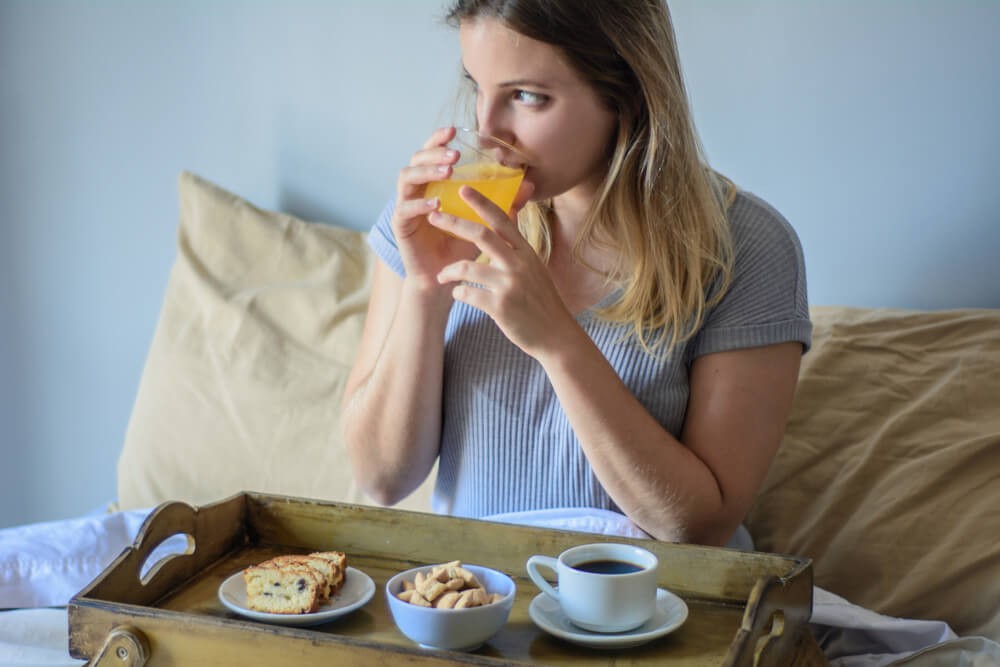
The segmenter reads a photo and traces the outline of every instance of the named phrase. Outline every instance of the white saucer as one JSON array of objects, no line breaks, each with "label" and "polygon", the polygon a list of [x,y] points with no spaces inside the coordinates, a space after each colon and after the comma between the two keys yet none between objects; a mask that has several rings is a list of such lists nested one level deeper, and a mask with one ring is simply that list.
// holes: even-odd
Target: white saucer
[{"label": "white saucer", "polygon": [[630,631],[618,633],[598,633],[585,630],[574,625],[565,617],[558,602],[544,593],[537,595],[529,605],[529,616],[540,629],[556,637],[575,644],[592,648],[617,649],[635,647],[667,634],[679,628],[687,619],[688,611],[686,603],[676,595],[664,589],[657,589],[656,609],[652,618],[640,627]]},{"label": "white saucer", "polygon": [[221,584],[218,593],[221,603],[235,613],[251,619],[275,624],[291,626],[310,626],[328,622],[351,612],[367,603],[373,596],[376,588],[372,579],[365,573],[352,567],[347,567],[344,584],[334,597],[323,604],[317,612],[302,614],[279,614],[256,611],[247,607],[245,583],[242,578],[242,572],[238,572],[229,577]]}]

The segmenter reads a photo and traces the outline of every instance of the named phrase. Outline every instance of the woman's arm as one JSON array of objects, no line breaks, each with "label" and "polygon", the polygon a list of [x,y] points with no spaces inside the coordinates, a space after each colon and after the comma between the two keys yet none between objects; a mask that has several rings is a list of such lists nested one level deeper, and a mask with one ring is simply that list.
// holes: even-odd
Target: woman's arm
[{"label": "woman's arm", "polygon": [[395,504],[417,488],[431,470],[439,451],[444,332],[453,299],[435,278],[441,267],[462,257],[475,258],[476,248],[464,241],[445,235],[427,223],[427,214],[438,209],[440,202],[423,198],[427,183],[448,178],[458,155],[445,146],[456,130],[450,127],[436,130],[399,173],[396,196],[389,221],[406,278],[399,277],[382,260],[376,263],[369,308],[359,350],[345,388],[341,408],[342,431],[348,446],[355,478],[365,492],[381,504]]},{"label": "woman's arm", "polygon": [[450,295],[440,290],[432,291],[418,289],[392,272],[382,261],[376,264],[368,312],[358,353],[343,394],[341,422],[355,478],[363,490],[379,503],[390,505],[400,501],[417,488],[430,472],[439,452],[444,329],[452,302]]},{"label": "woman's arm", "polygon": [[627,389],[600,352],[581,331],[583,339],[539,358],[597,477],[617,505],[639,526],[658,539],[724,545],[745,517],[780,444],[796,385],[803,346],[797,342],[704,355],[695,360],[691,370],[689,399],[683,432],[679,441],[661,427]]}]

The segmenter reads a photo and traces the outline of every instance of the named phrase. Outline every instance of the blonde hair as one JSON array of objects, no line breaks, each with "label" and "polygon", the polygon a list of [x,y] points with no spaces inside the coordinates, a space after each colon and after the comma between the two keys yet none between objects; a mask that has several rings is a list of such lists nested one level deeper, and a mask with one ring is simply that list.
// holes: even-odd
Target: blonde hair
[{"label": "blonde hair", "polygon": [[[723,297],[731,281],[734,252],[726,212],[735,195],[735,185],[708,167],[692,120],[668,10],[663,0],[457,0],[446,17],[453,26],[466,19],[494,18],[516,32],[560,49],[574,68],[618,116],[617,133],[610,148],[607,174],[573,250],[576,257],[587,244],[614,249],[616,260],[605,280],[623,288],[622,297],[598,312],[605,320],[632,325],[632,330],[646,351],[667,353],[699,331],[708,310]],[[521,232],[545,261],[551,251],[547,202],[533,202],[521,211],[518,221]]]}]

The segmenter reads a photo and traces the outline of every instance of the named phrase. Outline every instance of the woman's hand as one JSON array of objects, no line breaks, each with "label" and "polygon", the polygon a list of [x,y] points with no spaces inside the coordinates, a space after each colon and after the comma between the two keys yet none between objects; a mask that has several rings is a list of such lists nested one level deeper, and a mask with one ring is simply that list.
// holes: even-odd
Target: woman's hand
[{"label": "woman's hand", "polygon": [[435,131],[420,150],[413,155],[409,164],[401,170],[398,178],[396,203],[391,222],[408,280],[412,280],[421,290],[441,290],[437,275],[443,267],[461,259],[473,259],[478,253],[477,249],[465,240],[451,236],[428,224],[427,215],[439,209],[440,203],[437,198],[429,200],[423,196],[427,183],[448,179],[459,156],[457,152],[446,147],[455,135],[455,128],[447,127]]},{"label": "woman's hand", "polygon": [[[567,326],[576,326],[575,319],[565,306],[545,266],[511,219],[498,207],[472,188],[465,186],[460,192],[461,196],[492,228],[437,212],[431,213],[428,219],[433,226],[471,243],[490,258],[488,263],[464,259],[449,263],[436,275],[440,284],[452,284],[452,298],[481,310],[491,317],[511,342],[533,357],[538,358],[548,350],[556,349],[566,339],[560,333]],[[530,197],[530,184],[528,190],[520,192],[514,210]]]}]

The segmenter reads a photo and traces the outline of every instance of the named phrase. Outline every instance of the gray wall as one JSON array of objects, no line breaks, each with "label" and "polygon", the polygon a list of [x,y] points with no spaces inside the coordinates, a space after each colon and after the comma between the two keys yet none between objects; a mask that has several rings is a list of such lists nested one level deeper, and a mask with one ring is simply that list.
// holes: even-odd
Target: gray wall
[{"label": "gray wall", "polygon": [[[432,127],[446,122],[457,71],[455,36],[438,22],[444,0],[216,1],[165,2],[4,0],[0,5],[0,488],[0,526],[79,515],[114,498],[115,464],[175,250],[177,173],[188,168],[265,207],[357,228],[368,228],[392,189],[395,172]],[[968,0],[673,0],[672,6],[699,130],[714,166],[775,204],[797,227],[805,247],[812,303],[916,308],[1000,307],[1000,190],[993,182],[1000,170],[1000,42],[1000,2]]]}]

